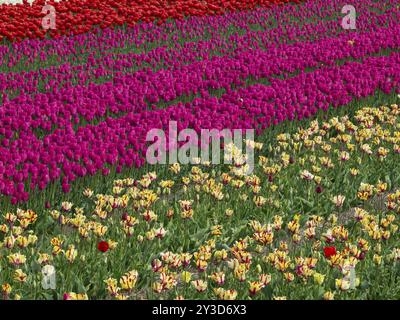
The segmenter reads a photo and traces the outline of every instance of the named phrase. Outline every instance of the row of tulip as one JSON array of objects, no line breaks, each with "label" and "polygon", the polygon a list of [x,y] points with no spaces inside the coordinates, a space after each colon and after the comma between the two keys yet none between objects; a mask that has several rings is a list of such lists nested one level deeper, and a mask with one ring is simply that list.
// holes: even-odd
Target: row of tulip
[{"label": "row of tulip", "polygon": [[[223,54],[227,58],[238,54],[249,47],[249,40],[253,49],[261,48],[273,52],[285,50],[285,46],[271,41],[271,30],[260,32],[250,32],[240,36],[223,37],[220,33],[213,33],[212,40],[196,42],[188,45],[180,46],[179,40],[175,40],[173,49],[161,47],[139,54],[133,53],[123,54],[107,53],[97,58],[96,50],[100,49],[95,45],[90,45],[82,53],[87,58],[85,62],[77,62],[72,59],[68,62],[41,70],[20,73],[16,72],[10,72],[0,75],[0,88],[4,91],[3,95],[9,93],[12,97],[17,93],[32,94],[40,92],[53,91],[63,87],[68,87],[72,84],[79,84],[83,85],[93,82],[112,80],[115,74],[119,75],[143,69],[148,64],[154,71],[163,68],[174,69],[179,68],[183,65],[188,65],[200,60],[209,60],[213,57],[217,57]],[[400,14],[398,11],[394,16],[390,13],[384,16],[388,28],[396,28],[395,22],[400,18]],[[379,23],[371,19],[365,28],[360,28],[358,32],[371,31],[372,27],[379,30]],[[308,40],[312,37],[314,41],[318,41],[318,37],[323,35],[322,30],[317,27],[314,33],[310,33],[304,41]],[[55,53],[47,48],[50,52],[46,55],[43,51],[40,55],[41,63],[45,64]],[[12,55],[14,62],[27,59],[26,54],[20,54],[19,57]],[[52,45],[52,48],[71,48],[71,46],[64,44]],[[280,34],[278,40],[282,41],[287,35]],[[26,52],[20,46],[15,52]],[[99,37],[97,44],[103,43],[103,37]],[[290,50],[296,50],[296,47],[292,45]],[[233,40],[236,46],[231,46]],[[278,57],[283,53],[278,52]],[[112,33],[111,38],[116,35]],[[7,69],[12,68],[10,64]]]},{"label": "row of tulip", "polygon": [[88,125],[74,130],[71,126],[57,130],[40,140],[36,136],[17,131],[18,137],[6,147],[2,147],[1,152],[0,172],[3,178],[0,182],[0,191],[4,194],[11,196],[14,203],[29,198],[24,182],[30,180],[30,189],[44,189],[48,183],[61,179],[63,192],[70,192],[70,182],[86,175],[93,175],[100,169],[106,176],[110,171],[109,166],[117,166],[117,173],[124,166],[142,166],[146,160],[140,155],[146,153],[145,137],[151,128],[163,128],[167,131],[169,121],[174,120],[178,121],[178,130],[189,127],[198,131],[202,128],[256,128],[258,133],[271,124],[276,124],[283,121],[310,117],[320,109],[326,110],[330,105],[337,106],[349,103],[354,98],[364,97],[374,94],[379,89],[389,94],[393,89],[399,90],[400,72],[400,53],[392,53],[388,56],[365,58],[363,62],[348,62],[341,66],[324,67],[312,73],[304,73],[288,79],[277,79],[272,81],[271,86],[257,84],[219,98],[197,98],[191,103],[168,107],[168,109],[137,112],[130,112],[126,115],[116,119],[109,118],[97,125]]},{"label": "row of tulip", "polygon": [[[161,2],[157,0],[123,0],[119,1],[105,0],[88,1],[84,0],[72,0],[59,2],[43,0],[37,0],[32,5],[0,6],[0,39],[5,38],[15,42],[27,38],[44,38],[47,34],[56,38],[64,35],[85,33],[98,26],[102,28],[126,24],[130,26],[134,25],[138,22],[150,22],[156,20],[159,24],[168,19],[182,19],[187,16],[201,16],[215,14],[222,14],[226,12],[250,9],[258,7],[269,7],[290,2],[290,0],[212,0],[205,1],[195,0],[174,0],[166,2]],[[56,14],[56,29],[42,29],[42,20],[46,15],[42,13],[42,9],[45,4],[50,4],[54,6]],[[293,0],[292,2],[300,2],[300,0]]]},{"label": "row of tulip", "polygon": [[[378,54],[384,50],[396,50],[400,45],[400,25],[393,29],[381,28],[367,34],[347,35],[311,42],[301,42],[289,45],[282,45],[270,51],[252,49],[238,53],[233,57],[216,57],[172,70],[160,70],[156,72],[145,70],[115,78],[110,82],[85,86],[80,85],[63,87],[66,78],[73,79],[74,73],[68,74],[69,68],[63,68],[64,74],[49,73],[49,87],[61,89],[31,96],[27,94],[36,92],[37,88],[21,76],[19,84],[20,97],[11,101],[6,101],[0,111],[1,133],[6,136],[0,142],[7,147],[14,139],[14,133],[17,132],[21,135],[31,135],[38,129],[47,135],[57,129],[79,125],[82,121],[90,122],[111,114],[118,115],[128,112],[138,113],[147,110],[156,108],[156,104],[161,101],[170,103],[185,96],[200,96],[205,98],[209,96],[209,91],[222,89],[229,94],[237,87],[245,85],[247,81],[259,81],[266,78],[270,83],[275,77],[323,66],[331,66],[346,59],[360,59],[373,54]],[[80,79],[84,82],[90,81],[84,73],[80,73]],[[107,75],[106,70],[99,69],[99,74]],[[389,36],[393,31],[395,36]]]},{"label": "row of tulip", "polygon": [[[247,41],[247,46],[259,43],[269,47],[274,46],[278,43],[288,43],[301,40],[313,40],[322,37],[334,36],[347,31],[340,27],[340,12],[338,8],[340,1],[334,0],[327,2],[319,0],[303,4],[304,10],[291,11],[289,6],[281,6],[275,7],[270,10],[257,10],[246,12],[229,13],[221,16],[193,17],[180,21],[165,23],[160,26],[153,24],[138,24],[133,27],[124,29],[107,29],[72,37],[64,37],[60,39],[29,40],[11,45],[0,46],[0,69],[7,74],[10,70],[20,68],[16,71],[30,70],[35,62],[48,67],[56,56],[55,64],[59,64],[65,59],[78,64],[78,56],[91,57],[101,57],[106,54],[131,51],[146,54],[141,51],[165,48],[165,44],[169,42],[169,46],[184,49],[188,46],[211,42],[213,46],[221,46],[221,50],[228,51],[235,47],[237,41]],[[368,31],[376,27],[386,26],[392,27],[398,19],[398,11],[396,7],[396,2],[392,0],[378,12],[374,10],[374,2],[369,0],[358,4],[357,9],[359,15],[356,32],[361,31]],[[192,49],[204,51],[203,47],[195,47]],[[315,12],[319,13],[316,21]],[[295,22],[301,20],[301,25]],[[131,56],[136,59],[141,57]],[[120,55],[114,58],[120,59]]]}]

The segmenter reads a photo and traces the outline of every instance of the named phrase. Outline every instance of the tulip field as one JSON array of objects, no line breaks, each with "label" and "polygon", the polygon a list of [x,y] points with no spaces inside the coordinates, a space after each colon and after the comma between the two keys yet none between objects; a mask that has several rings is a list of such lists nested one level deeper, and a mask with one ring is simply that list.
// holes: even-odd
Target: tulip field
[{"label": "tulip field", "polygon": [[[0,300],[38,299],[61,300],[163,300],[168,299],[247,300],[339,300],[400,299],[400,3],[396,0],[361,0],[350,3],[340,0],[209,0],[119,0],[0,1]],[[157,129],[168,132],[171,120],[177,123],[177,129],[255,130],[255,141],[243,139],[254,154],[254,170],[246,175],[244,163],[216,164],[199,159],[194,163],[150,164],[146,157],[148,132]],[[50,5],[55,9],[56,28],[42,28],[42,6]],[[356,11],[356,28],[343,28],[343,6],[352,4]],[[221,144],[243,158],[242,150]]]}]

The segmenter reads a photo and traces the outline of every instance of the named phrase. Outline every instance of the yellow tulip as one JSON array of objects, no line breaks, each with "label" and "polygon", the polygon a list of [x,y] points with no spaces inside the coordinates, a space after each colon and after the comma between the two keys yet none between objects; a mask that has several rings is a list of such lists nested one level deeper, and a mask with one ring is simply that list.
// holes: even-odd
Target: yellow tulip
[{"label": "yellow tulip", "polygon": [[183,271],[181,275],[181,278],[183,282],[188,283],[191,281],[192,274],[190,272],[184,271]]},{"label": "yellow tulip", "polygon": [[313,278],[315,283],[319,285],[322,285],[323,281],[324,283],[325,275],[321,274],[316,272],[316,273],[313,274]]}]

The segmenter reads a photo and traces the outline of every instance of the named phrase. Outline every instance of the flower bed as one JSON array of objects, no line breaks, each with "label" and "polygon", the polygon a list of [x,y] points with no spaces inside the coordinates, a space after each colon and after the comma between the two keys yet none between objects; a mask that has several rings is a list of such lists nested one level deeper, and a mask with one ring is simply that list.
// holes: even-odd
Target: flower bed
[{"label": "flower bed", "polygon": [[[285,120],[308,118],[320,110],[347,104],[352,100],[371,95],[377,90],[388,93],[399,88],[399,12],[388,6],[380,14],[365,15],[365,20],[360,19],[361,29],[356,32],[338,32],[334,35],[328,22],[300,41],[289,40],[306,26],[309,8],[302,6],[304,12],[297,15],[305,20],[303,25],[285,33],[273,28],[262,31],[251,31],[248,14],[238,14],[241,19],[234,26],[248,31],[223,37],[224,31],[232,27],[225,16],[209,19],[191,18],[189,22],[177,23],[175,34],[183,36],[188,25],[193,24],[196,30],[212,29],[216,22],[222,21],[219,37],[207,40],[195,42],[197,51],[183,43],[180,47],[169,49],[165,46],[134,54],[98,55],[104,50],[123,49],[124,33],[114,33],[115,41],[100,48],[90,45],[78,47],[88,40],[93,43],[93,36],[79,36],[61,44],[56,40],[47,40],[48,45],[32,40],[6,48],[2,59],[8,59],[10,68],[16,68],[34,51],[40,62],[30,61],[37,70],[7,73],[0,77],[0,87],[4,91],[0,113],[0,193],[12,198],[13,203],[28,200],[30,192],[36,189],[43,190],[48,184],[61,181],[63,192],[69,192],[71,181],[101,171],[106,176],[113,167],[119,172],[125,167],[139,167],[145,163],[146,143],[145,138],[148,131],[154,128],[167,129],[169,120],[177,120],[179,129],[190,127],[198,131],[204,128],[255,128],[258,134],[264,129]],[[87,57],[86,62],[72,59],[46,68],[37,68],[52,57],[43,50],[50,47],[55,52],[67,52]],[[267,21],[278,12],[286,12],[287,7],[277,7],[268,11],[249,13],[256,19]],[[330,5],[315,2],[306,6],[329,10],[336,2]],[[145,27],[140,27],[137,32],[138,38],[150,36]],[[368,13],[373,4],[365,0],[363,10]],[[157,34],[156,39],[165,39],[161,30]],[[237,38],[234,48],[228,39]],[[16,50],[23,53],[16,57],[11,54]],[[276,43],[266,41],[277,35]],[[178,37],[174,41],[179,44],[183,39]],[[327,35],[319,33],[324,29]]]}]

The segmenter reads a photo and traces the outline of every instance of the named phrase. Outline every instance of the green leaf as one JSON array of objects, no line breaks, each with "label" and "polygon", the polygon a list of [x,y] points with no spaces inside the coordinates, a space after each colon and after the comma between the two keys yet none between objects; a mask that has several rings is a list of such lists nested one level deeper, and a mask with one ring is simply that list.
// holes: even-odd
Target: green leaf
[{"label": "green leaf", "polygon": [[268,285],[264,287],[262,291],[263,291],[264,294],[267,299],[271,300],[273,296],[273,289],[271,285]]}]

